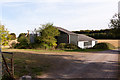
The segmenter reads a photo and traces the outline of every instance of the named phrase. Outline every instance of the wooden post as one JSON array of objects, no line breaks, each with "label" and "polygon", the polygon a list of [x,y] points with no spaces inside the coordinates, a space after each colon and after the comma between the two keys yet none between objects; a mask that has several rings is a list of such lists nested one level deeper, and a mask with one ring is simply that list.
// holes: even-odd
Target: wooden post
[{"label": "wooden post", "polygon": [[14,75],[14,62],[13,58],[14,60],[14,55],[12,53],[11,64],[11,71],[13,77]]}]

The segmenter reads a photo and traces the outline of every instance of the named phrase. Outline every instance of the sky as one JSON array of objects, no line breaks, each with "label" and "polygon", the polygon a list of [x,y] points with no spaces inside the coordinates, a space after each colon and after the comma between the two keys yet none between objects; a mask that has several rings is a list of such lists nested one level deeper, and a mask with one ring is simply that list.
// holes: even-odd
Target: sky
[{"label": "sky", "polygon": [[35,28],[39,29],[37,28],[41,27],[41,24],[52,23],[56,26],[64,28],[71,31],[87,30],[97,30],[109,28],[108,25],[113,15],[118,12],[118,1],[120,0],[28,0],[0,0],[0,20],[3,25],[11,32],[9,33],[16,33],[18,36],[20,32],[21,33],[27,32],[27,30],[34,30]]}]

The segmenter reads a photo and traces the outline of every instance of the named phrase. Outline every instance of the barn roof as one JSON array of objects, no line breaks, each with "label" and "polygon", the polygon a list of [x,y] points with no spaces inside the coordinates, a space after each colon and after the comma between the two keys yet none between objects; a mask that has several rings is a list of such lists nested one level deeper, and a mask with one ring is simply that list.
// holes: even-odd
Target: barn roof
[{"label": "barn roof", "polygon": [[96,40],[94,38],[87,36],[83,34],[78,34],[78,41],[91,41]]},{"label": "barn roof", "polygon": [[74,33],[65,29],[60,27],[56,27],[57,29],[68,34],[77,34],[75,33]]},{"label": "barn roof", "polygon": [[83,34],[77,34],[72,32],[60,27],[56,27],[57,29],[68,34],[69,35],[77,35],[78,37],[78,41],[89,41],[96,40],[94,38],[87,36]]}]

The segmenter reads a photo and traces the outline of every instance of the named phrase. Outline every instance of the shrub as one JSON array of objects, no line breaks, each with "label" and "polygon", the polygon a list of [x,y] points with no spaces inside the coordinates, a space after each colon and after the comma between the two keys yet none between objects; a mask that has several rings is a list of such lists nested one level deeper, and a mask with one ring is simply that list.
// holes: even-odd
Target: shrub
[{"label": "shrub", "polygon": [[67,44],[66,43],[65,48],[70,49],[78,49],[78,46],[77,46],[73,44]]},{"label": "shrub", "polygon": [[41,42],[39,46],[41,47],[39,48],[46,49],[50,49],[51,48],[48,44],[42,43]]},{"label": "shrub", "polygon": [[77,46],[73,44],[60,43],[58,47],[58,48],[63,49],[78,49],[78,46]]},{"label": "shrub", "polygon": [[29,48],[29,41],[27,37],[23,36],[18,39],[19,43],[16,44],[15,48],[17,48],[24,49]]},{"label": "shrub", "polygon": [[60,43],[58,47],[58,48],[63,49],[65,49],[66,43]]},{"label": "shrub", "polygon": [[100,43],[96,44],[93,48],[96,49],[114,49],[115,48],[112,44],[108,43]]},{"label": "shrub", "polygon": [[116,47],[109,43],[105,43],[108,45],[109,49],[115,49]]}]

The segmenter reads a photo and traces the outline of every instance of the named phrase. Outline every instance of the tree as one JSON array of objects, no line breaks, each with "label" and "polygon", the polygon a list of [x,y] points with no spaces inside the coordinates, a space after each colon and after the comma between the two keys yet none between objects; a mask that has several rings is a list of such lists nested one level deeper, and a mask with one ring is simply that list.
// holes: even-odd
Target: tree
[{"label": "tree", "polygon": [[10,33],[10,36],[11,40],[15,40],[16,38],[16,34],[14,33]]},{"label": "tree", "polygon": [[111,29],[112,33],[116,35],[120,35],[119,32],[120,34],[120,14],[115,14],[110,21],[109,26]]},{"label": "tree", "polygon": [[10,39],[9,31],[5,28],[5,26],[0,24],[0,38],[1,36],[0,40],[2,45],[6,46],[8,43]]},{"label": "tree", "polygon": [[24,44],[29,44],[30,42],[30,41],[27,35],[25,34],[27,33],[20,33],[18,37],[17,41]]},{"label": "tree", "polygon": [[55,39],[55,36],[58,36],[60,34],[58,30],[58,28],[57,30],[54,26],[53,28],[53,24],[49,23],[46,24],[43,24],[41,29],[40,27],[40,30],[38,30],[41,34],[41,35],[40,39],[41,43],[47,44],[49,46],[53,48],[57,46],[56,42],[58,41]]},{"label": "tree", "polygon": [[22,36],[26,36],[26,33],[20,33],[18,37],[19,38]]}]

